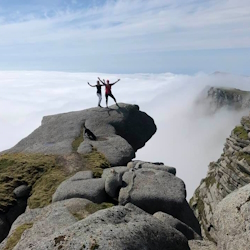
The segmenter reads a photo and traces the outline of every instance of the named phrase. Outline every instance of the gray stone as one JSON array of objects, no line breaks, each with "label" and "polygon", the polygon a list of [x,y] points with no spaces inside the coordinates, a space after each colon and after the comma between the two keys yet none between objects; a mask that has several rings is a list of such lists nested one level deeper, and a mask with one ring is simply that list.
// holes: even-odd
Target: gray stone
[{"label": "gray stone", "polygon": [[108,195],[112,198],[117,198],[119,193],[119,191],[122,186],[122,176],[119,172],[118,174],[113,168],[107,176],[105,180],[105,190]]},{"label": "gray stone", "polygon": [[[101,178],[97,179],[78,179],[78,176],[74,176],[69,179],[61,183],[54,194],[52,198],[52,202],[60,201],[73,198],[83,198],[87,199],[96,203],[101,203],[105,201],[106,201],[105,182],[105,180]],[[76,178],[76,180],[73,179]]]},{"label": "gray stone", "polygon": [[191,250],[217,250],[217,249],[216,245],[212,242],[208,241],[195,240],[191,240],[188,242],[190,249]]},{"label": "gray stone", "polygon": [[88,154],[92,152],[93,148],[91,144],[88,142],[83,142],[85,143],[81,143],[80,146],[79,145],[77,152],[78,150],[78,153],[84,154]]},{"label": "gray stone", "polygon": [[93,172],[91,171],[80,171],[75,174],[75,175],[68,179],[68,181],[77,181],[91,179],[93,178]]},{"label": "gray stone", "polygon": [[[152,216],[134,208],[130,208],[121,206],[116,206],[109,209],[99,211],[76,223],[72,222],[72,218],[67,218],[69,226],[65,228],[64,226],[57,230],[54,229],[55,233],[50,235],[46,232],[43,233],[39,232],[38,224],[35,223],[32,229],[27,231],[23,234],[21,239],[14,249],[15,250],[20,250],[24,249],[37,250],[52,249],[50,250],[63,249],[89,249],[115,250],[126,249],[133,250],[144,249],[153,250],[157,249],[166,250],[187,250],[189,249],[187,240],[180,232],[169,226],[164,224]],[[58,215],[61,218],[63,210],[58,211]],[[47,217],[46,222],[50,223],[49,217]],[[43,223],[39,225],[43,227]]]},{"label": "gray stone", "polygon": [[156,131],[156,127],[152,118],[145,113],[140,111],[138,105],[132,105],[120,103],[118,108],[116,105],[110,107],[109,109],[93,108],[81,111],[72,112],[44,117],[41,126],[28,136],[22,140],[15,146],[4,153],[22,152],[54,154],[63,155],[73,153],[72,143],[80,134],[82,126],[85,124],[87,128],[91,130],[97,137],[96,141],[87,140],[82,143],[78,149],[78,153],[90,153],[93,146],[100,152],[104,154],[106,158],[110,161],[111,165],[122,165],[133,159],[137,150],[143,147]]},{"label": "gray stone", "polygon": [[159,211],[161,211],[171,215],[183,222],[189,226],[196,232],[200,235],[200,227],[198,222],[191,209],[186,201],[186,192],[185,185],[182,180],[169,173],[165,171],[156,170],[152,169],[138,169],[140,170],[126,172],[123,176],[123,181],[126,186],[121,189],[119,195],[119,204],[124,205],[130,202],[147,212],[153,214]]},{"label": "gray stone", "polygon": [[111,172],[114,170],[116,172],[121,174],[122,176],[125,172],[129,171],[129,168],[122,166],[115,166],[117,167],[107,168],[103,170],[102,178],[103,178],[105,179],[110,173]]},{"label": "gray stone", "polygon": [[13,191],[15,196],[17,197],[15,198],[27,198],[29,196],[30,188],[26,185],[22,185],[14,189],[14,191]]},{"label": "gray stone", "polygon": [[[79,220],[73,215],[84,212],[86,205],[93,203],[85,199],[69,199],[69,200],[57,202],[50,205],[44,208],[40,209],[29,209],[16,220],[13,224],[10,232],[7,239],[0,245],[0,249],[4,249],[4,247],[7,241],[13,234],[18,227],[25,224],[31,224],[32,228],[28,229],[23,233],[22,237],[25,238],[25,243],[21,242],[13,249],[24,250],[29,249],[29,246],[33,245],[34,241],[38,241],[43,240],[50,236],[54,233],[74,224]],[[90,214],[86,214],[86,216]]]},{"label": "gray stone", "polygon": [[81,154],[84,153],[81,149],[81,148],[85,148],[84,144],[91,144],[92,147],[97,149],[98,152],[102,153],[111,165],[112,166],[123,165],[135,157],[135,152],[131,145],[123,138],[121,136],[115,135],[114,136],[110,136],[106,137],[106,140],[100,141],[84,141],[80,146],[77,152]]},{"label": "gray stone", "polygon": [[162,212],[158,212],[152,215],[161,221],[165,224],[167,224],[179,231],[189,240],[193,240],[193,239],[197,240],[201,240],[202,239],[200,235],[199,235],[191,228],[179,220],[168,214]]},{"label": "gray stone", "polygon": [[213,237],[216,239],[218,249],[236,250],[234,249],[242,250],[249,249],[250,243],[250,183],[225,197],[217,206],[213,216],[214,228],[214,233]]},{"label": "gray stone", "polygon": [[137,169],[152,169],[165,171],[174,174],[172,175],[176,175],[176,169],[172,167],[166,166],[162,163],[163,164],[155,163],[140,161],[134,161],[134,167],[132,168]]}]

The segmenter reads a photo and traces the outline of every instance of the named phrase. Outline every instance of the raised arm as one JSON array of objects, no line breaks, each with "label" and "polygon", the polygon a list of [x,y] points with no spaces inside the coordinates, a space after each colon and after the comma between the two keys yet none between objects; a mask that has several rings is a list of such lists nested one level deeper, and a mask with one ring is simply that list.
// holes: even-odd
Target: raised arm
[{"label": "raised arm", "polygon": [[113,85],[120,81],[120,80],[119,78],[116,82],[109,84],[112,85]]},{"label": "raised arm", "polygon": [[99,76],[98,79],[101,83],[103,83],[103,85],[106,85],[105,82],[104,83],[100,78]]},{"label": "raised arm", "polygon": [[96,87],[96,85],[91,85],[88,81],[88,85],[92,87]]}]

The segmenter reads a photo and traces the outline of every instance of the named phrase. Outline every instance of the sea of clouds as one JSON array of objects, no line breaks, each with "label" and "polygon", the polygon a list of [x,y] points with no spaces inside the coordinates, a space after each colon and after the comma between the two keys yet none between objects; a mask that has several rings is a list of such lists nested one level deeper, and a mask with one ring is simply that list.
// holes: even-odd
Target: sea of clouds
[{"label": "sea of clouds", "polygon": [[[121,77],[120,82],[113,86],[113,93],[119,102],[138,104],[141,110],[146,112],[154,119],[158,129],[156,133],[143,149],[139,150],[136,155],[140,160],[162,162],[177,169],[177,176],[185,180],[189,199],[206,173],[209,162],[217,160],[222,152],[223,146],[232,129],[239,123],[242,116],[249,114],[248,110],[239,112],[223,109],[212,115],[208,115],[205,111],[205,107],[197,105],[196,101],[206,86],[224,86],[238,88],[250,91],[250,77],[244,76],[235,76],[227,74],[206,74],[200,73],[193,76],[185,75],[175,75],[170,73],[160,74],[119,74],[83,73],[49,72],[1,71],[0,78],[0,151],[13,147],[20,140],[29,134],[40,125],[43,116],[53,114],[89,108],[97,105],[96,89],[89,87],[87,83],[95,84],[98,75],[103,79],[108,79],[112,82]],[[101,105],[105,106],[104,97]],[[112,99],[109,104],[114,104]]]}]

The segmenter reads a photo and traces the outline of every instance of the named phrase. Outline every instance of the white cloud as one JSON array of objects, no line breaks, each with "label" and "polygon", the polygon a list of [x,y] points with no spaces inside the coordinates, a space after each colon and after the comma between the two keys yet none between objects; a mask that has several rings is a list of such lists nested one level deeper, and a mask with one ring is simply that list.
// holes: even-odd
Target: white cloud
[{"label": "white cloud", "polygon": [[0,72],[0,150],[7,149],[29,134],[40,125],[42,116],[62,112],[85,109],[97,105],[96,89],[88,87],[87,82],[94,83],[97,76],[113,81],[119,78],[123,80],[113,87],[114,94],[119,102],[132,103],[137,103],[141,109],[153,117],[158,128],[157,132],[144,148],[137,152],[137,158],[152,161],[160,161],[177,168],[177,175],[186,182],[189,198],[202,178],[206,176],[207,167],[210,161],[217,160],[222,152],[224,142],[235,125],[239,124],[241,116],[249,111],[239,112],[231,112],[222,110],[213,116],[205,116],[201,109],[195,108],[194,103],[195,99],[207,85],[235,87],[250,90],[250,77],[226,75],[214,75],[198,74],[194,76],[167,74],[150,74],[112,75],[93,73],[36,72]]}]

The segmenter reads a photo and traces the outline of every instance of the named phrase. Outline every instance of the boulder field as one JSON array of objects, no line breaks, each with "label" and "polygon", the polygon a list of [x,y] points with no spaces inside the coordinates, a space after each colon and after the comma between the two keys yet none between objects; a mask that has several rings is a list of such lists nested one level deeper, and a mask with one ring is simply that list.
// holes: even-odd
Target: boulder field
[{"label": "boulder field", "polygon": [[184,183],[172,173],[174,168],[156,163],[140,162],[141,167],[137,168],[139,162],[135,161],[123,166],[114,167],[104,170],[101,178],[94,178],[92,171],[80,171],[70,178],[61,183],[53,195],[52,204],[43,208],[31,209],[27,208],[25,213],[19,216],[12,226],[9,235],[0,245],[0,249],[6,249],[15,236],[16,232],[24,227],[28,227],[17,240],[13,249],[132,249],[166,249],[181,250],[190,249],[187,241],[202,240],[199,224],[186,200],[186,192]]}]

